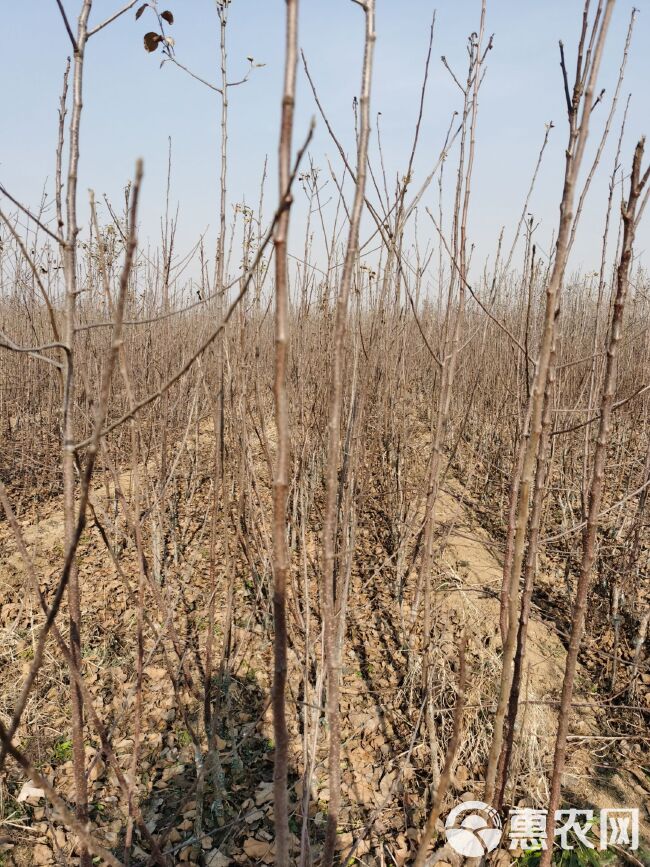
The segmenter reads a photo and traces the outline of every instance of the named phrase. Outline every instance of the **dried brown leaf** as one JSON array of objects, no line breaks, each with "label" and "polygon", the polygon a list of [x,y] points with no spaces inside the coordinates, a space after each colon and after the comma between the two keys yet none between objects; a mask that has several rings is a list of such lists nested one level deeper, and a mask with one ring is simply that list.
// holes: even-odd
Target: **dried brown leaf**
[{"label": "dried brown leaf", "polygon": [[162,37],[157,33],[152,31],[144,34],[144,45],[147,52],[154,52],[157,48],[159,44],[162,40]]}]

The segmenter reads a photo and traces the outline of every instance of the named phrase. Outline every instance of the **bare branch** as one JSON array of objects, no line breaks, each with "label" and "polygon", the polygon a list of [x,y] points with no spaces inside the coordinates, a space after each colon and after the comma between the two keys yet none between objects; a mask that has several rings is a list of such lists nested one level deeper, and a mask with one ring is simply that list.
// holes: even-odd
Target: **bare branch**
[{"label": "bare branch", "polygon": [[43,231],[60,245],[63,245],[63,239],[58,235],[47,227],[44,223],[32,214],[30,210],[23,205],[8,192],[4,185],[0,184],[0,192],[4,195],[30,219],[38,225]]},{"label": "bare branch", "polygon": [[75,53],[76,53],[78,49],[77,42],[74,36],[66,13],[61,0],[56,0],[57,4],[63,20],[64,24],[72,45]]},{"label": "bare branch", "polygon": [[138,0],[130,0],[127,4],[111,16],[101,23],[90,29],[87,33],[87,38],[89,38],[100,31],[134,7]]},{"label": "bare branch", "polygon": [[570,119],[574,112],[569,86],[567,70],[566,66],[563,41],[559,39],[560,59],[560,63],[562,71],[564,90],[567,108],[567,112]]}]

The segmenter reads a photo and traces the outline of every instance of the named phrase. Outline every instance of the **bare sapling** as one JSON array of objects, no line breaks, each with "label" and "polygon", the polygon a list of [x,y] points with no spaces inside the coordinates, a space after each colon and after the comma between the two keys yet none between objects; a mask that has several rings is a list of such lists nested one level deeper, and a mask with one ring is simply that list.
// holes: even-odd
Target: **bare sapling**
[{"label": "bare sapling", "polygon": [[650,167],[641,175],[645,144],[645,139],[641,139],[635,148],[630,177],[628,198],[621,206],[623,229],[620,259],[618,263],[611,318],[606,347],[606,365],[600,404],[600,416],[589,493],[587,518],[582,540],[582,557],[573,608],[573,615],[558,717],[558,727],[555,744],[546,830],[549,846],[542,854],[540,867],[550,867],[555,825],[555,813],[560,803],[562,777],[566,756],[567,739],[578,656],[583,635],[587,601],[592,579],[592,574],[596,553],[596,539],[605,485],[605,470],[617,380],[617,365],[632,264],[634,239],[639,220],[638,207],[639,199],[650,178]]},{"label": "bare sapling", "polygon": [[436,507],[442,478],[455,379],[464,321],[468,265],[467,234],[472,174],[474,164],[479,90],[483,79],[485,58],[492,45],[492,37],[485,48],[483,42],[487,9],[485,0],[481,6],[481,16],[478,32],[471,35],[468,41],[469,62],[463,96],[459,158],[454,203],[451,251],[452,265],[444,317],[440,371],[440,387],[429,464],[429,471],[419,583],[424,586],[422,649],[422,690],[428,695],[426,716],[431,754],[433,792],[437,790],[439,774],[436,723],[433,712],[434,700],[432,677],[432,636],[434,599],[432,566]]},{"label": "bare sapling", "polygon": [[272,702],[275,749],[274,772],[274,810],[276,857],[280,864],[289,864],[288,783],[288,735],[285,700],[287,672],[287,582],[290,566],[288,545],[287,506],[290,466],[290,442],[288,398],[286,385],[289,317],[289,292],[287,240],[292,199],[288,189],[291,166],[291,151],[296,83],[298,24],[298,0],[286,0],[286,17],[285,71],[279,146],[279,190],[281,213],[276,225],[274,237],[276,310],[275,315],[275,359],[274,382],[275,418],[278,442],[273,481],[273,576],[274,668],[273,673]]},{"label": "bare sapling", "polygon": [[[75,383],[74,360],[75,311],[77,302],[77,238],[79,231],[77,219],[77,190],[80,144],[80,127],[83,99],[83,80],[85,48],[88,35],[88,22],[93,0],[84,0],[78,20],[76,39],[72,39],[74,50],[71,117],[69,131],[69,155],[66,191],[66,233],[62,251],[66,290],[65,323],[64,327],[65,361],[62,415],[63,454],[62,458],[64,491],[63,495],[65,545],[67,553],[73,550],[75,531],[75,515],[74,394]],[[76,796],[76,816],[84,824],[88,819],[87,787],[85,773],[84,725],[83,700],[77,686],[73,683],[71,687],[72,697],[72,727],[73,761]],[[81,599],[76,565],[73,560],[70,569],[68,588],[70,643],[72,659],[77,667],[81,667]],[[91,858],[82,842],[79,855],[81,867],[90,867]],[[66,17],[62,10],[63,19],[70,34]]]},{"label": "bare sapling", "polygon": [[[341,449],[341,422],[343,390],[344,357],[349,298],[359,245],[359,231],[365,196],[368,148],[370,129],[370,99],[375,39],[375,0],[355,0],[364,11],[365,25],[364,55],[359,102],[359,124],[355,189],[349,224],[348,238],[336,305],[332,344],[332,365],[328,406],[325,508],[323,519],[323,568],[321,594],[327,687],[326,714],[329,731],[328,771],[330,796],[322,860],[323,867],[331,867],[334,858],[341,797],[341,776],[340,759],[341,739],[339,698],[343,634],[337,614],[342,601],[335,585],[335,562],[337,542],[337,502],[339,483],[338,472]],[[337,635],[342,637],[337,643]]]},{"label": "bare sapling", "polygon": [[502,672],[492,740],[486,773],[485,800],[491,803],[495,794],[497,767],[502,748],[504,724],[512,681],[518,629],[519,587],[526,544],[531,492],[534,484],[538,447],[542,431],[542,414],[559,309],[560,294],[568,258],[577,177],[582,161],[588,136],[596,82],[614,4],[613,0],[607,0],[606,4],[599,3],[592,29],[593,49],[585,53],[589,20],[589,2],[585,4],[573,92],[569,91],[563,48],[561,53],[569,123],[569,136],[565,159],[565,170],[558,231],[553,266],[546,289],[544,317],[530,399],[530,432],[522,461],[516,513],[508,530],[514,537],[511,571],[508,584],[507,615],[507,633],[503,649]]}]

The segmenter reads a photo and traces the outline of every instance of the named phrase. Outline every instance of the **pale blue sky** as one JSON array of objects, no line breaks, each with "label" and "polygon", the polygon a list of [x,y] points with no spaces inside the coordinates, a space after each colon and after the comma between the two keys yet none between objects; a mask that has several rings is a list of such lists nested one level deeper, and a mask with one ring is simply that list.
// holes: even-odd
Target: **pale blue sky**
[{"label": "pale blue sky", "polygon": [[[87,50],[84,117],[82,121],[80,191],[91,187],[117,201],[139,155],[145,160],[141,237],[156,240],[164,199],[168,135],[174,143],[172,201],[180,205],[179,242],[185,250],[208,225],[209,250],[213,250],[218,202],[218,96],[169,64],[159,69],[159,57],[145,54],[141,37],[152,25],[147,13],[136,23],[132,11],[92,39]],[[566,133],[566,119],[556,40],[563,37],[572,69],[583,0],[490,0],[487,31],[496,35],[481,100],[470,229],[479,260],[490,254],[503,223],[513,232],[548,120],[556,122],[531,210],[543,221],[538,234],[542,247],[556,225]],[[431,15],[437,9],[432,68],[415,176],[416,184],[434,163],[459,94],[439,60],[443,53],[458,72],[464,71],[466,35],[478,26],[480,0],[377,0],[377,43],[372,112],[381,111],[384,153],[390,176],[404,170],[410,149]],[[3,86],[1,90],[0,180],[21,200],[37,204],[44,182],[52,183],[60,84],[69,44],[54,0],[0,0],[2,27],[0,42]],[[263,160],[268,153],[271,176],[266,202],[273,200],[283,56],[284,3],[280,0],[232,0],[229,25],[229,60],[234,78],[247,69],[246,55],[266,64],[245,85],[231,90],[230,201],[257,202]],[[349,0],[301,0],[300,38],[334,127],[348,148],[353,144],[352,100],[358,88],[363,23],[361,10]],[[167,0],[176,20],[172,28],[178,59],[205,78],[218,81],[218,26],[213,0]],[[650,84],[650,3],[638,0],[639,12],[622,100],[633,91],[623,157],[628,165],[635,139],[650,128],[647,91]],[[586,211],[572,262],[592,267],[598,262],[603,203],[618,128],[617,123]],[[632,3],[618,0],[600,84],[613,92]],[[296,143],[302,139],[315,106],[301,70],[296,121]],[[337,157],[321,122],[311,149],[315,164],[326,167],[326,156]],[[121,0],[95,0],[90,23],[99,21],[122,5]],[[608,103],[594,114],[593,145],[608,109]],[[294,249],[302,248],[298,208],[292,238]],[[63,0],[71,20],[77,16],[80,0]],[[650,239],[647,222],[639,237],[640,254]],[[436,206],[433,190],[426,204]],[[420,222],[424,239],[429,228]]]}]

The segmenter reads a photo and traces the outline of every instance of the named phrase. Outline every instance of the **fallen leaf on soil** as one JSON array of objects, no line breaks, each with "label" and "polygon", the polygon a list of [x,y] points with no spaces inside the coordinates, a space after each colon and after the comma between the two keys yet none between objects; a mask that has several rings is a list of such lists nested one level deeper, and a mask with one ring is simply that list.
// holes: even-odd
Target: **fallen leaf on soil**
[{"label": "fallen leaf on soil", "polygon": [[267,842],[258,840],[254,838],[248,838],[243,845],[244,852],[251,858],[260,859],[264,859],[271,854],[271,845]]},{"label": "fallen leaf on soil", "polygon": [[44,798],[45,793],[43,789],[35,787],[31,781],[26,781],[23,785],[16,799],[17,802],[36,803],[39,799]]}]

